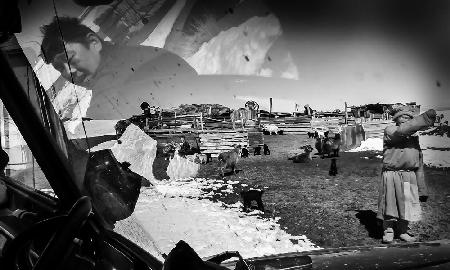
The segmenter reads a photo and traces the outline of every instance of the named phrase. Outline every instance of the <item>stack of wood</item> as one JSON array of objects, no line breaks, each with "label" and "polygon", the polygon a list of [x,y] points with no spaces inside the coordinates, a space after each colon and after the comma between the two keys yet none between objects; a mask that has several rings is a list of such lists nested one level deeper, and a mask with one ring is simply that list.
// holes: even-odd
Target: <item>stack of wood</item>
[{"label": "stack of wood", "polygon": [[249,143],[248,138],[248,132],[243,132],[235,131],[229,130],[231,131],[221,131],[205,132],[199,133],[200,141],[200,149],[201,153],[206,154],[210,154],[213,158],[218,156],[220,153],[228,151],[234,149],[234,145],[240,145],[243,147],[248,147]]}]

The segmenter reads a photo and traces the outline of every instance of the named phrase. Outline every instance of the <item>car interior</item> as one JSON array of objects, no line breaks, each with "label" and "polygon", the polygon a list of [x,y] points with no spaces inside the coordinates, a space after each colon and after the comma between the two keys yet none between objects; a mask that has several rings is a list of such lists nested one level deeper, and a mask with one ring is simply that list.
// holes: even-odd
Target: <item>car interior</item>
[{"label": "car interior", "polygon": [[[190,269],[226,269],[243,270],[266,269],[326,269],[333,263],[343,267],[347,267],[347,255],[352,256],[352,262],[361,265],[367,260],[380,260],[390,254],[408,267],[400,269],[415,269],[413,259],[422,249],[430,253],[429,260],[420,264],[421,269],[431,269],[435,266],[448,267],[450,259],[445,254],[450,248],[450,243],[441,244],[433,243],[421,245],[413,243],[409,246],[393,245],[391,249],[366,247],[318,250],[310,252],[296,252],[274,256],[245,259],[238,251],[227,250],[209,257],[202,257],[181,238],[169,253],[160,252],[160,257],[153,256],[136,243],[113,230],[115,222],[129,217],[133,211],[144,179],[129,169],[130,163],[119,162],[111,150],[90,151],[88,135],[76,142],[68,138],[65,127],[46,90],[38,78],[35,70],[15,34],[22,32],[17,0],[0,2],[0,135],[0,242],[0,269],[25,270],[63,269],[72,270],[84,269],[91,270],[162,269],[167,270]],[[110,0],[93,1],[83,0],[74,0],[74,3],[85,6],[111,4]],[[268,147],[264,151],[264,155],[270,154]],[[20,153],[9,156],[5,150],[11,153]],[[118,138],[117,133],[110,138]],[[261,193],[259,199],[262,208]],[[9,138],[2,142],[1,138]]]}]

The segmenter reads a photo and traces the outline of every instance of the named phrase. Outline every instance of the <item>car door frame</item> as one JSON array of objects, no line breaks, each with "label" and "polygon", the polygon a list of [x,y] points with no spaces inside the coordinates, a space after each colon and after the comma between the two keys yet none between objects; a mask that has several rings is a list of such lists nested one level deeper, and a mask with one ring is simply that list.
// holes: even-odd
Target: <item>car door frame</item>
[{"label": "car door frame", "polygon": [[[75,174],[68,163],[67,158],[58,147],[49,131],[45,128],[17,78],[5,53],[0,51],[0,90],[0,97],[9,114],[13,119],[43,172],[58,198],[58,210],[67,211],[82,195],[75,182]],[[162,262],[157,259],[129,240],[122,236],[112,231],[107,230],[99,219],[94,218],[87,223],[93,233],[96,233],[92,237],[100,240],[105,249],[103,252],[110,252],[110,254],[122,254],[123,258],[118,257],[116,258],[112,257],[109,259],[120,261],[124,259],[130,260],[136,269],[162,269]],[[43,199],[31,189],[16,186],[17,190],[26,194],[31,198],[38,200]],[[26,58],[21,49],[17,53],[21,54],[24,60]],[[52,108],[51,103],[46,108]],[[54,204],[49,208],[54,208]],[[46,95],[40,98],[46,98]]]}]

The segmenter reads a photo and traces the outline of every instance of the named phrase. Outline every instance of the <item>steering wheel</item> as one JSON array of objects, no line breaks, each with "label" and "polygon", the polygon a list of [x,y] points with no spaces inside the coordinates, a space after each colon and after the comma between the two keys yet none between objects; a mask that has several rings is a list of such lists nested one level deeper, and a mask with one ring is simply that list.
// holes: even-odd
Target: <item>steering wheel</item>
[{"label": "steering wheel", "polygon": [[[13,269],[17,270],[22,269],[42,270],[47,269],[59,269],[63,266],[64,260],[71,251],[71,246],[78,233],[87,220],[92,209],[91,201],[89,197],[84,196],[77,200],[70,210],[67,215],[56,216],[39,222],[34,225],[29,229],[20,234],[15,238],[5,247],[4,260],[7,269]],[[40,255],[33,251],[31,246],[36,236],[49,233],[53,232],[49,241]]]}]

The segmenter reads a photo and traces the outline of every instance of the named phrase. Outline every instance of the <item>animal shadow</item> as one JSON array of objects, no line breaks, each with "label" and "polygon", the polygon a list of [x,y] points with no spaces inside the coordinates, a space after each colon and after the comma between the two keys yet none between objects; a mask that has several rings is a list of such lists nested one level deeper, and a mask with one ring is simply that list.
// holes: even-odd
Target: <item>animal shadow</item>
[{"label": "animal shadow", "polygon": [[377,214],[374,211],[370,210],[356,210],[357,214],[354,216],[359,219],[360,223],[360,224],[364,225],[366,229],[368,232],[368,236],[375,239],[381,239],[383,235],[382,225],[381,227],[380,225],[380,221],[376,218]]}]

